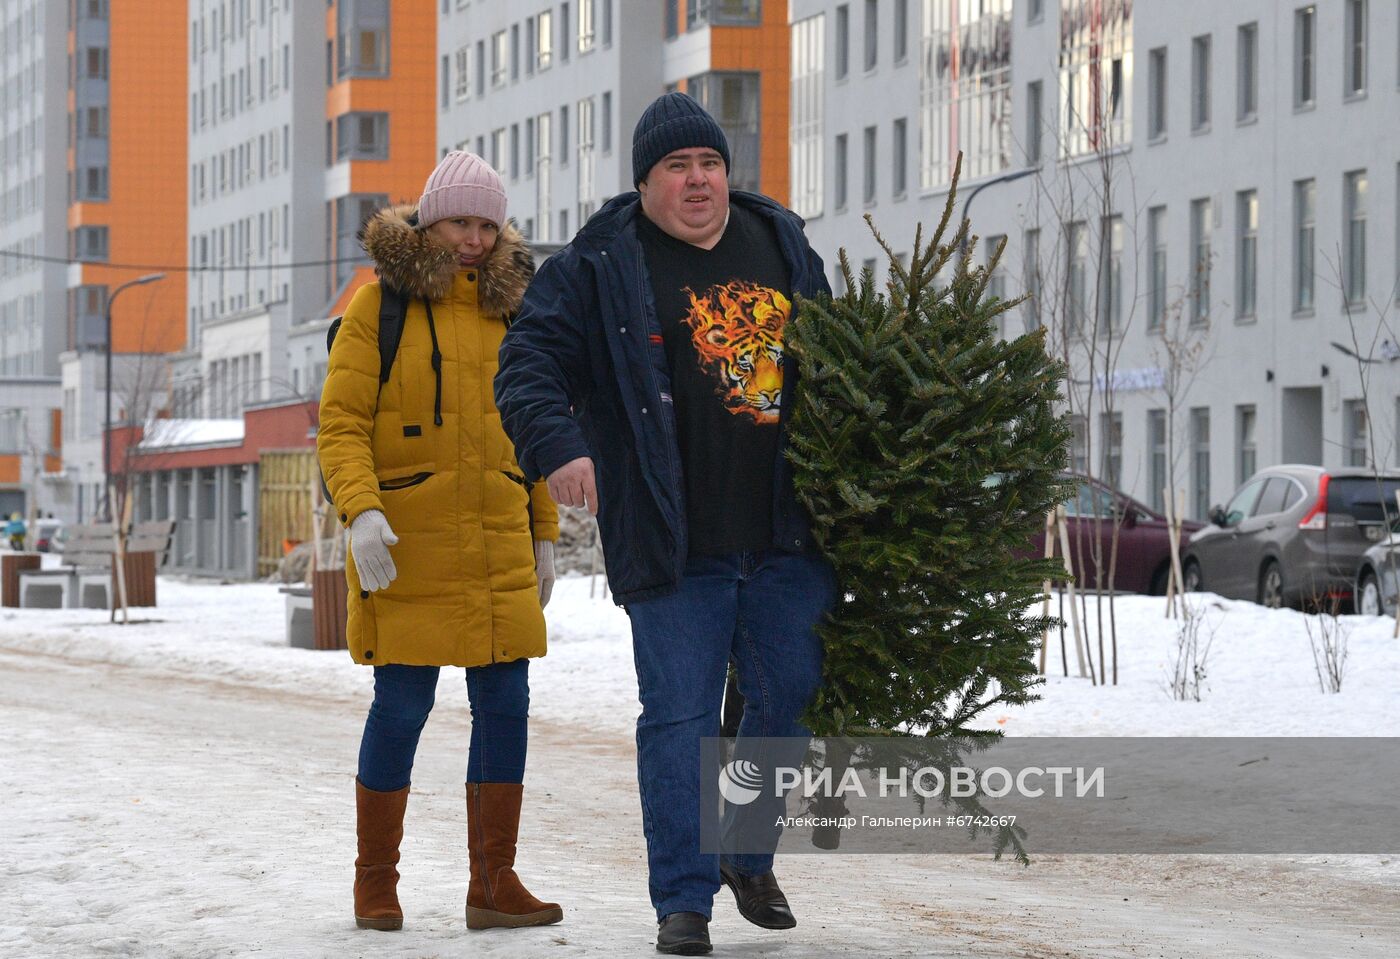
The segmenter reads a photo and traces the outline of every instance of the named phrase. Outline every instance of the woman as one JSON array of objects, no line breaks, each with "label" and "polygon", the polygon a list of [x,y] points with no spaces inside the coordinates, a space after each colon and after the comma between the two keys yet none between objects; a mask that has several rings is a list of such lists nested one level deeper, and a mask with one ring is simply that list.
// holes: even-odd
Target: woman
[{"label": "woman", "polygon": [[[519,233],[506,220],[506,197],[499,175],[473,153],[452,152],[432,171],[418,205],[381,209],[360,234],[380,278],[356,292],[335,338],[321,400],[318,456],[332,500],[350,538],[348,642],[354,661],[375,667],[375,693],[363,733],[356,784],[358,851],[353,898],[359,928],[401,929],[403,916],[395,893],[403,818],[416,746],[433,701],[440,666],[465,666],[472,718],[466,782],[470,879],[466,910],[469,928],[550,924],[562,920],[561,908],[529,894],[513,871],[526,751],[529,658],[545,655],[544,605],[553,582],[553,542],[558,536],[557,511],[543,484],[527,485],[494,405],[492,387],[500,341],[533,273],[533,262]],[[379,318],[382,286],[408,301],[401,336],[387,379],[381,382]]]}]

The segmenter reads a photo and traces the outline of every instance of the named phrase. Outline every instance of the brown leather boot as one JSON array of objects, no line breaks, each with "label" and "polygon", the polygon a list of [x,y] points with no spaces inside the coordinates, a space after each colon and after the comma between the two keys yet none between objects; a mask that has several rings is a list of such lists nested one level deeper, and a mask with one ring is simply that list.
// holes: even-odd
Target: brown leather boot
[{"label": "brown leather boot", "polygon": [[374,791],[366,787],[356,779],[358,855],[355,862],[354,903],[356,923],[359,928],[391,931],[402,929],[403,917],[396,893],[398,874],[399,849],[403,834],[403,821],[409,787],[389,792]]},{"label": "brown leather boot", "polygon": [[513,869],[523,792],[522,784],[502,783],[466,783],[469,838],[470,882],[466,906],[466,920],[469,929],[545,925],[562,921],[562,908],[556,903],[541,902],[527,891]]}]

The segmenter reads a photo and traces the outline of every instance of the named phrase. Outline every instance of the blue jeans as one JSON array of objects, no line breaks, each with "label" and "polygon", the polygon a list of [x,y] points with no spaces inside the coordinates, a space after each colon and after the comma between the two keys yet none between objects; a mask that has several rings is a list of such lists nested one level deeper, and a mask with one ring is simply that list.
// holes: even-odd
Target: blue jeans
[{"label": "blue jeans", "polygon": [[[767,550],[691,559],[676,593],[628,605],[642,711],[637,724],[638,776],[647,848],[651,899],[659,919],[673,912],[690,911],[710,916],[713,897],[720,885],[719,856],[700,853],[700,739],[719,735],[721,702],[730,657],[736,661],[739,687],[746,701],[738,737],[809,737],[799,720],[821,680],[822,648],[814,629],[835,603],[833,570],[823,557]],[[772,869],[772,853],[731,857],[729,863],[742,873],[753,876]],[[782,811],[782,798],[768,797],[744,808],[755,816],[777,817]]]},{"label": "blue jeans", "polygon": [[[359,754],[358,777],[362,784],[375,791],[395,791],[409,785],[418,740],[434,703],[439,666],[392,665],[374,667],[375,695],[366,720]],[[526,755],[529,696],[528,681],[528,658],[465,669],[472,718],[466,782],[523,783]]]}]

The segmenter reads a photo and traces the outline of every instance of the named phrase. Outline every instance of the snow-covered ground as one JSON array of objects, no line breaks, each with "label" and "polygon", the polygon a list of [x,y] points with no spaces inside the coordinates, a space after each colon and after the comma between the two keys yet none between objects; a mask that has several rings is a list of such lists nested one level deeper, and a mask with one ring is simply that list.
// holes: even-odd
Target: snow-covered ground
[{"label": "snow-covered ground", "polygon": [[[581,576],[560,580],[549,608],[550,655],[531,665],[532,727],[521,870],[536,892],[565,904],[566,922],[550,929],[467,934],[462,918],[466,865],[461,782],[468,725],[460,671],[444,671],[437,707],[420,750],[401,869],[407,928],[398,935],[357,932],[349,917],[349,885],[354,851],[352,777],[372,673],[342,654],[288,648],[282,598],[274,585],[159,581],[159,607],[134,611],[131,626],[112,626],[105,611],[0,609],[0,784],[8,798],[0,860],[0,956],[653,955],[654,921],[647,900],[631,733],[638,708],[626,616]],[[790,934],[767,933],[742,923],[722,890],[712,931],[718,955],[1098,956],[1392,956],[1400,953],[1400,860],[1383,857],[1042,857],[1028,869],[982,857],[793,856],[778,867],[802,923]],[[1257,735],[1400,736],[1400,648],[1390,620],[1342,617],[1350,652],[1341,693],[1319,691],[1303,614],[1204,597],[1212,641],[1201,702],[1176,702],[1167,691],[1177,628],[1158,599],[1130,597],[1117,601],[1119,683],[1102,687],[1061,674],[1056,636],[1043,701],[988,716],[1010,736]]]}]

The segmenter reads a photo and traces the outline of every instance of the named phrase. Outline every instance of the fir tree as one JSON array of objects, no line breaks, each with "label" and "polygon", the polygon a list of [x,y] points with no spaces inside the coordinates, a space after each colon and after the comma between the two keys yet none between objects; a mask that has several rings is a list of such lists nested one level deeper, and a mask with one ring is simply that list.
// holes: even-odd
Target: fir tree
[{"label": "fir tree", "polygon": [[[824,683],[806,719],[819,737],[917,732],[929,735],[974,735],[971,724],[995,704],[1018,705],[1036,698],[1033,653],[1048,620],[1031,614],[1055,565],[1027,554],[1031,538],[1070,489],[1062,479],[1070,430],[1058,408],[1064,369],[1047,355],[1043,329],[1003,342],[996,333],[996,318],[1019,303],[987,296],[987,283],[1005,244],[982,267],[971,262],[976,242],[965,221],[948,237],[957,176],[932,241],[924,246],[921,225],[906,269],[867,216],[866,220],[890,262],[883,294],[868,269],[856,281],[844,250],[839,258],[848,293],[802,301],[784,337],[801,370],[788,436],[798,496],[811,514],[818,543],[836,568],[839,602],[822,630],[825,650]],[[939,283],[945,267],[952,267],[947,285]]]}]

